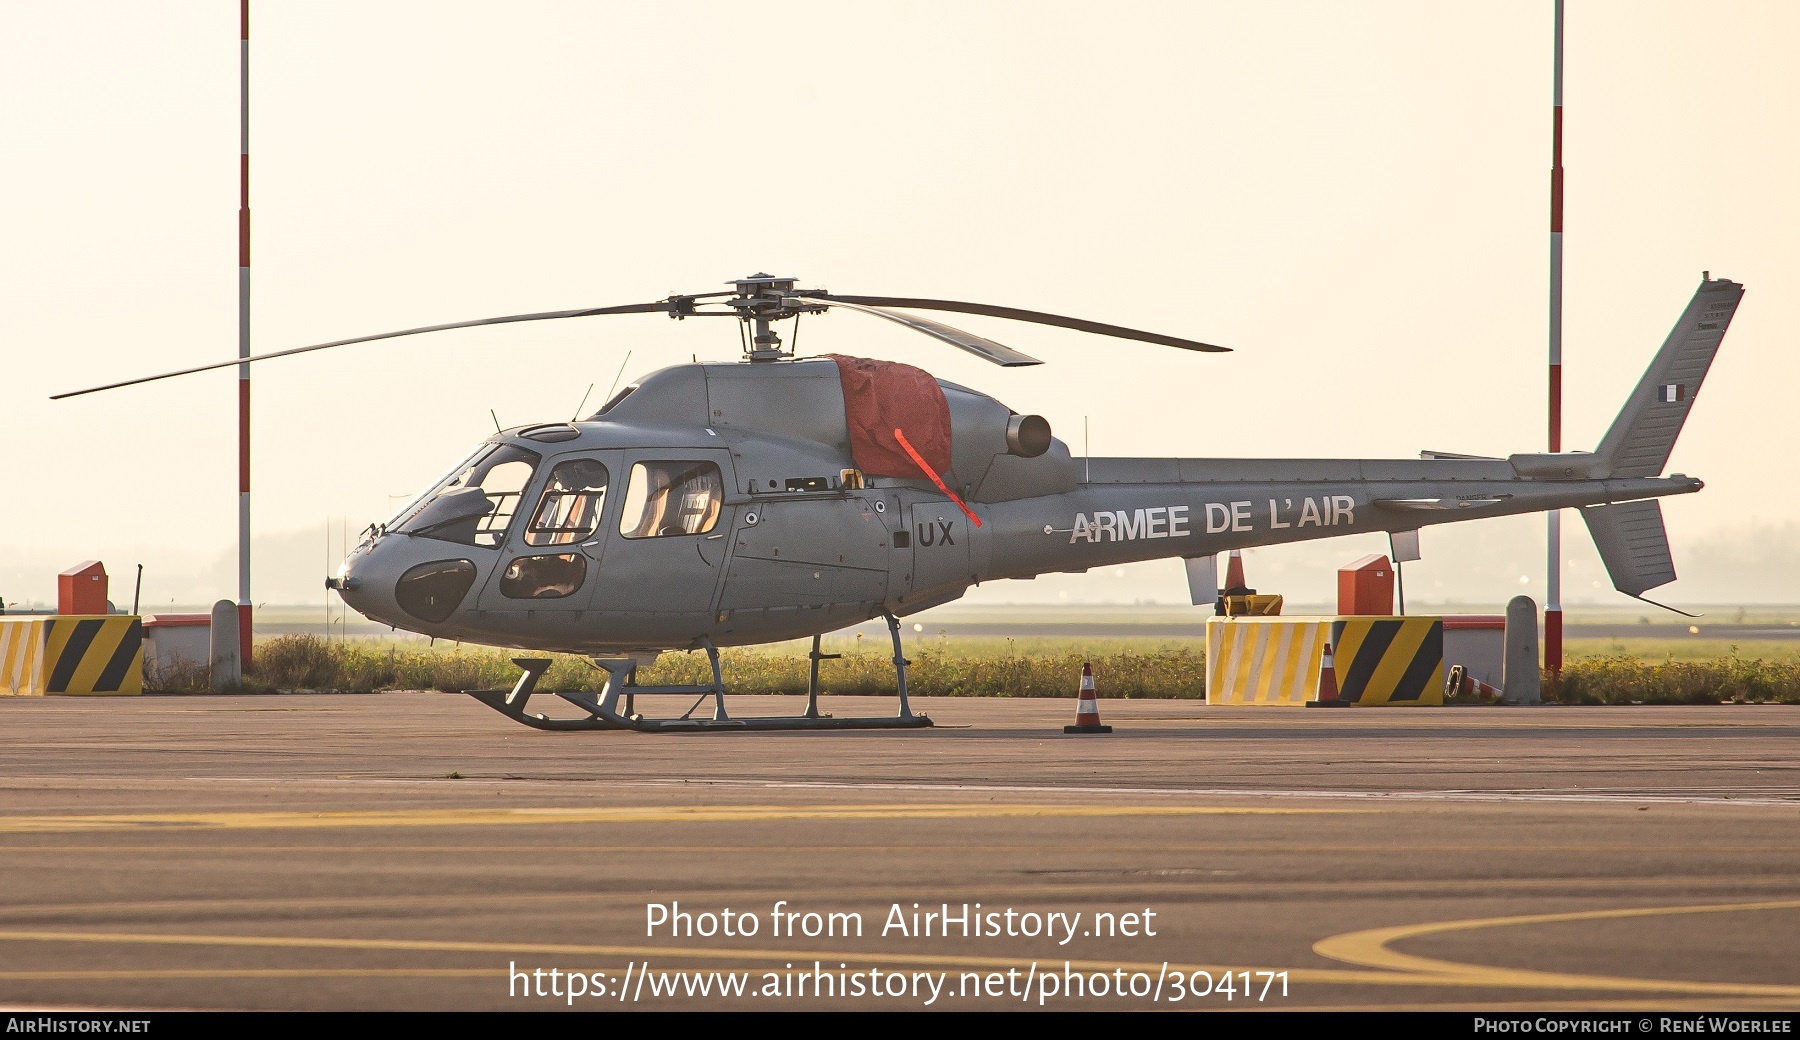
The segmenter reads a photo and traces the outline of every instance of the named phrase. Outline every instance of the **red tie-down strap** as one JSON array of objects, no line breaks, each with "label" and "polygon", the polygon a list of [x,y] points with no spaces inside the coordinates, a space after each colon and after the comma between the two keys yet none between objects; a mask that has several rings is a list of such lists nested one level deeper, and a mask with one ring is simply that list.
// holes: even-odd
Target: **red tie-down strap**
[{"label": "red tie-down strap", "polygon": [[982,521],[955,492],[951,490],[907,439],[901,428],[895,428],[894,433],[896,440],[916,465],[932,480],[934,484],[954,502],[975,527],[982,527]]}]

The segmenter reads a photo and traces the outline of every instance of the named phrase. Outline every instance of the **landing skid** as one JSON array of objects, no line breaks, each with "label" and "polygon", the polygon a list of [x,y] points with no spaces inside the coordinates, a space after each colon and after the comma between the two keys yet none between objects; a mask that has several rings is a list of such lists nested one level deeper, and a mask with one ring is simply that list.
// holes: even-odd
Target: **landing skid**
[{"label": "landing skid", "polygon": [[[810,653],[808,710],[802,715],[731,718],[725,709],[725,691],[718,648],[709,640],[702,641],[711,663],[713,682],[709,685],[669,686],[640,686],[635,683],[637,664],[634,660],[594,659],[594,664],[608,673],[599,695],[581,691],[557,691],[554,695],[588,712],[587,718],[554,718],[525,710],[539,679],[552,662],[546,658],[513,658],[524,672],[511,690],[465,691],[471,696],[509,718],[533,728],[552,731],[627,729],[640,732],[869,729],[903,729],[932,727],[931,718],[910,711],[905,670],[910,663],[903,657],[898,619],[888,613],[887,619],[893,644],[899,706],[896,716],[834,716],[818,711],[819,662],[842,655],[820,653],[820,637],[815,635]],[[671,718],[648,718],[634,709],[636,694],[692,694],[698,698],[685,714]],[[697,718],[692,715],[710,697],[714,704],[711,718]]]}]

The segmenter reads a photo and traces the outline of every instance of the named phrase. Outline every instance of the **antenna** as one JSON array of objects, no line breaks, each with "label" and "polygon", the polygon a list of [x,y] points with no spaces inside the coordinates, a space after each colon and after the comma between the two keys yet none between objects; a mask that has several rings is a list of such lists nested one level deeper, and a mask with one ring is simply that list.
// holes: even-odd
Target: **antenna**
[{"label": "antenna", "polygon": [[584,406],[595,384],[591,383],[577,407],[571,421],[579,419],[580,413]]},{"label": "antenna", "polygon": [[499,423],[494,409],[490,408],[490,415],[493,420],[497,433],[501,432],[501,427]]},{"label": "antenna", "polygon": [[633,351],[628,350],[621,364],[613,382],[609,389],[607,397],[608,401],[612,400],[613,395],[617,388],[617,385],[622,376],[623,371]]}]

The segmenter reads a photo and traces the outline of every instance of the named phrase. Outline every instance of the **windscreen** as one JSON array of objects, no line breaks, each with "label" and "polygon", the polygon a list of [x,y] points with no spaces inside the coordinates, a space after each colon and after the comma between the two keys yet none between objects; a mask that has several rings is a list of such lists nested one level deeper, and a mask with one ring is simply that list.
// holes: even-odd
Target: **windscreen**
[{"label": "windscreen", "polygon": [[492,452],[498,446],[484,443],[475,449],[429,485],[427,489],[412,499],[383,525],[386,529],[397,529],[453,480],[466,473],[470,466],[486,454]]},{"label": "windscreen", "polygon": [[497,445],[474,458],[405,519],[398,529],[403,532],[476,546],[495,547],[502,543],[518,508],[520,496],[542,459],[537,453],[512,445]]}]

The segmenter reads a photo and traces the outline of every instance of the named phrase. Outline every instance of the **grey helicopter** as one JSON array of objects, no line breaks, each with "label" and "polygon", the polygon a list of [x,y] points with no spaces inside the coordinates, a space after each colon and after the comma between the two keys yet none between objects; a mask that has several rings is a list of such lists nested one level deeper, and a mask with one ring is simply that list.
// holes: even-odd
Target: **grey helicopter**
[{"label": "grey helicopter", "polygon": [[[550,319],[643,313],[738,319],[743,360],[671,365],[621,389],[586,419],[523,426],[491,435],[387,521],[371,525],[327,585],[367,619],[436,638],[588,657],[606,676],[598,691],[553,691],[586,715],[554,718],[526,708],[550,658],[515,657],[523,673],[511,690],[466,691],[511,719],[542,730],[922,728],[932,720],[910,708],[899,618],[955,600],[979,582],[1169,558],[1185,559],[1195,604],[1214,602],[1218,552],[1357,533],[1401,534],[1439,523],[1578,507],[1617,590],[1635,598],[1676,578],[1658,497],[1700,491],[1701,480],[1662,471],[1742,297],[1743,286],[1708,273],[1594,452],[1524,453],[1501,458],[1425,451],[1418,460],[1075,458],[1044,419],[906,364],[842,356],[796,357],[776,323],[838,308],[887,319],[1006,367],[1041,363],[1008,346],[905,311],[956,312],[1020,320],[1192,351],[1225,352],[1217,345],[1041,312],[950,300],[844,295],[798,288],[796,279],[756,274],[719,291],[627,305],[504,316],[370,335],[255,355],[249,362],[445,329]],[[885,617],[893,648],[899,710],[888,717],[835,717],[818,710],[822,634]],[[810,637],[809,705],[802,715],[737,717],[727,713],[719,648]],[[712,683],[694,686],[638,685],[635,673],[662,652],[699,650],[711,658]],[[698,698],[680,717],[650,717],[635,708],[638,694],[685,694]],[[58,395],[68,397],[244,363],[236,359]]]}]

